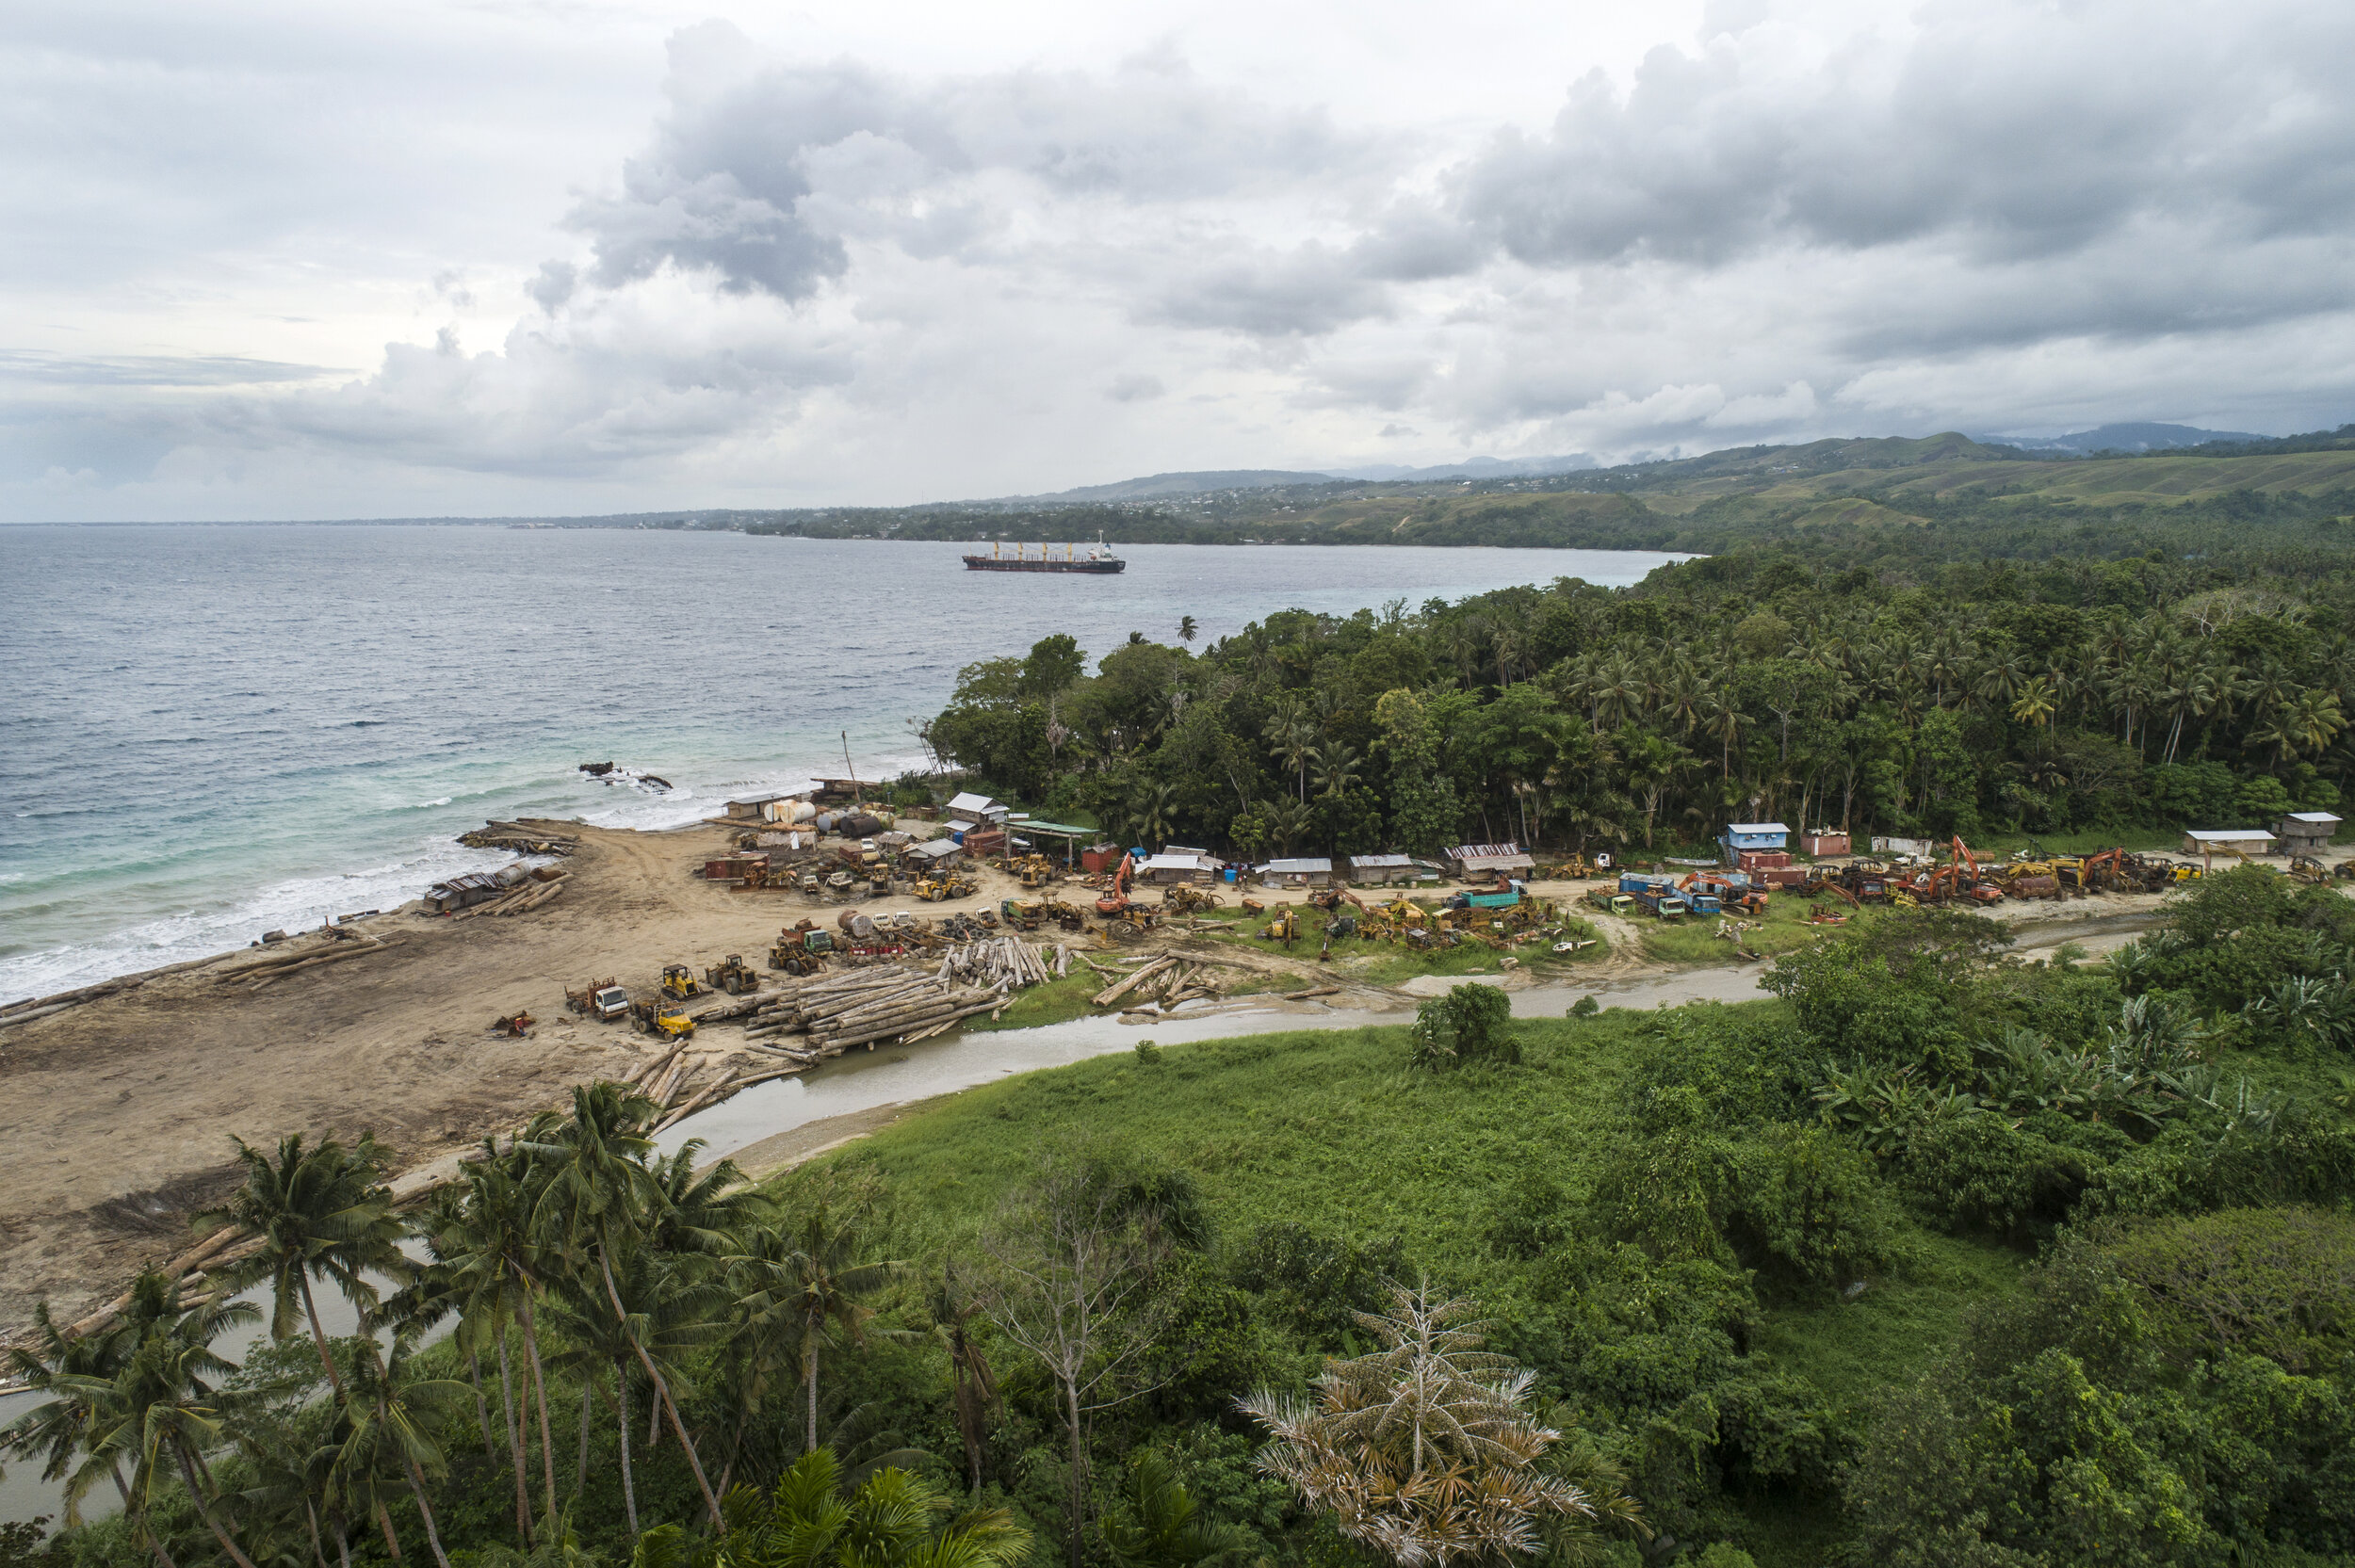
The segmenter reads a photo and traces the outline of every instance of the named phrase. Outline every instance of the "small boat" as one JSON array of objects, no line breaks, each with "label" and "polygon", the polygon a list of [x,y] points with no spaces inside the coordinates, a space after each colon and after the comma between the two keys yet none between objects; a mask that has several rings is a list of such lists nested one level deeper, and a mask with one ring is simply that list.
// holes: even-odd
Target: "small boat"
[{"label": "small boat", "polygon": [[994,543],[988,556],[975,554],[963,557],[967,571],[983,571],[1110,574],[1123,572],[1127,563],[1105,547],[1100,530],[1098,542],[1082,556],[1073,545],[1064,544],[1062,557],[1052,555],[1052,546],[1042,544],[1037,555],[1030,555],[1028,545],[1015,543],[1014,556],[1005,555],[1002,543]]}]

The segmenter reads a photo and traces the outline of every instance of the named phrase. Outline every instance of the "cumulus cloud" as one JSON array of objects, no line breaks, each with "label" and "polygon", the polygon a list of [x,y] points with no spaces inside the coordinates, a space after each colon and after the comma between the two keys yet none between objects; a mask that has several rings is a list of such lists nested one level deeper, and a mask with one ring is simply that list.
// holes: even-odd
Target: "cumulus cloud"
[{"label": "cumulus cloud", "polygon": [[[528,252],[419,254],[396,290],[416,306],[332,372],[278,340],[163,350],[191,331],[0,352],[0,509],[34,514],[64,487],[161,497],[182,481],[218,516],[225,494],[284,481],[363,497],[469,484],[561,506],[921,499],[1043,490],[1137,472],[1584,451],[1611,457],[1818,435],[2163,417],[2268,429],[2337,423],[2355,396],[2355,105],[2332,74],[2355,51],[2355,12],[2310,5],[1939,0],[1906,13],[1826,0],[1709,0],[1696,35],[1559,78],[1551,115],[1519,123],[1334,112],[1258,78],[1213,78],[1170,43],[1089,63],[922,68],[887,55],[768,49],[723,21],[674,32],[658,105],[620,145],[547,188]],[[171,284],[194,301],[223,291],[193,272]]]}]

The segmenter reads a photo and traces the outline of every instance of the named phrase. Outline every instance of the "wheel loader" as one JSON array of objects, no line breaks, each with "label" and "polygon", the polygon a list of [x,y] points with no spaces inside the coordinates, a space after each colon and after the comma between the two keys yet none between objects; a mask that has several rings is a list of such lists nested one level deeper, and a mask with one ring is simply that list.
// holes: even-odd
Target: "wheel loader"
[{"label": "wheel loader", "polygon": [[734,996],[758,990],[760,982],[757,973],[744,963],[740,955],[731,953],[723,963],[706,968],[706,983],[711,988]]}]

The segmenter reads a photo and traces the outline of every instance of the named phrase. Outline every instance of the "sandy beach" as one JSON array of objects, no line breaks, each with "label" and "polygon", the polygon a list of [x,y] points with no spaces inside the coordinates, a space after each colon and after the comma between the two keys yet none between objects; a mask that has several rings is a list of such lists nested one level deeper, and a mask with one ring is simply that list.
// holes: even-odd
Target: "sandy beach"
[{"label": "sandy beach", "polygon": [[[736,951],[758,969],[779,927],[822,912],[793,894],[739,892],[691,875],[730,835],[717,825],[643,833],[563,825],[579,838],[563,896],[526,916],[452,921],[401,909],[359,924],[386,949],[294,973],[260,988],[238,972],[266,958],[349,946],[314,932],[265,950],[246,950],[0,1030],[0,1140],[13,1155],[9,1202],[0,1217],[0,1339],[20,1335],[42,1299],[68,1321],[112,1297],[137,1270],[187,1253],[189,1218],[235,1185],[233,1137],[266,1144],[287,1132],[373,1131],[414,1173],[563,1100],[575,1082],[628,1072],[658,1048],[627,1026],[581,1021],[563,1010],[564,990],[608,975],[642,991],[668,962],[702,967]],[[2104,948],[2154,918],[2159,897],[2003,906],[2028,948],[2081,934]],[[1644,979],[1662,1001],[1723,992],[1723,968],[1676,970],[1642,959],[1637,928],[1603,916],[1616,950],[1583,978],[1595,982]],[[1405,1012],[1427,988],[1349,985],[1335,1007]],[[752,1153],[755,1166],[773,1169],[829,1140],[810,1127]],[[939,911],[990,907],[1018,887],[999,872],[983,872],[978,895]],[[718,1025],[700,1031],[690,1050],[716,1059],[735,1053],[741,1031]],[[493,1016],[523,1010],[540,1021],[525,1039],[492,1033]],[[1313,956],[1268,954],[1269,969],[1299,972]],[[1542,895],[1573,899],[1584,884],[1539,885]]]}]

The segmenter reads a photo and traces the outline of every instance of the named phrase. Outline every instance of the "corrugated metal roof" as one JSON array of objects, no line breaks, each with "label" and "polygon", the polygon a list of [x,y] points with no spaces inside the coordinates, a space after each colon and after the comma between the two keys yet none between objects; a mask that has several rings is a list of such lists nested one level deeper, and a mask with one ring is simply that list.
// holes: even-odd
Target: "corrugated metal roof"
[{"label": "corrugated metal roof", "polygon": [[1746,823],[1730,823],[1727,831],[1731,833],[1749,835],[1758,834],[1788,834],[1792,830],[1780,822]]},{"label": "corrugated metal roof", "polygon": [[947,809],[953,810],[985,811],[1004,809],[1000,803],[993,799],[966,792],[956,795],[949,803]]},{"label": "corrugated metal roof", "polygon": [[2220,842],[2236,840],[2264,839],[2270,840],[2275,835],[2261,830],[2185,830],[2186,836],[2195,839]]},{"label": "corrugated metal roof", "polygon": [[1500,844],[1477,845],[1460,845],[1446,851],[1447,858],[1454,859],[1510,857],[1523,852],[1516,842],[1506,842]]},{"label": "corrugated metal roof", "polygon": [[1332,860],[1323,857],[1291,858],[1272,861],[1257,868],[1262,875],[1301,875],[1331,872]]},{"label": "corrugated metal roof", "polygon": [[2288,819],[2316,825],[2340,823],[2343,819],[2335,815],[2323,812],[2300,812],[2288,814]]},{"label": "corrugated metal roof", "polygon": [[1356,855],[1349,857],[1351,865],[1357,867],[1405,867],[1414,864],[1411,856],[1400,854]]},{"label": "corrugated metal roof", "polygon": [[1209,857],[1199,854],[1164,854],[1151,855],[1139,864],[1138,869],[1147,872],[1165,869],[1179,869],[1192,870],[1207,868],[1210,864]]}]

